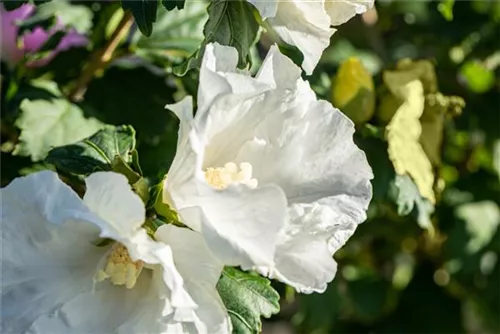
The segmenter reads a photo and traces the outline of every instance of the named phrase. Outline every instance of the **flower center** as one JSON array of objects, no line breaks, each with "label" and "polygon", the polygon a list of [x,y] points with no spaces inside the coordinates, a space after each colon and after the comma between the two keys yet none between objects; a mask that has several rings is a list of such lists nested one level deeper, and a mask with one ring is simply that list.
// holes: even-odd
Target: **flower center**
[{"label": "flower center", "polygon": [[109,279],[114,285],[124,285],[129,289],[133,288],[144,266],[143,261],[133,261],[130,256],[126,247],[121,244],[116,243],[113,247],[107,259],[107,263],[104,269],[99,269],[96,274],[96,281],[99,282]]},{"label": "flower center", "polygon": [[244,184],[251,188],[256,188],[258,184],[258,180],[252,177],[252,167],[251,163],[243,162],[239,164],[239,169],[236,164],[232,162],[228,162],[222,167],[212,168],[208,168],[205,172],[205,178],[208,183],[213,187],[217,189],[225,189],[228,185],[236,183],[237,184]]}]

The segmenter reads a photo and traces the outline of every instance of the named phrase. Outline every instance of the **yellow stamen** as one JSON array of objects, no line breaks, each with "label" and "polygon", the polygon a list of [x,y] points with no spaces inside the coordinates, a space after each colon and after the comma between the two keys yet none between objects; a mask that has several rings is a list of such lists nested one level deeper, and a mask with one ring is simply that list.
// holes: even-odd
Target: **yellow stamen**
[{"label": "yellow stamen", "polygon": [[117,243],[113,247],[107,261],[107,263],[104,269],[99,269],[95,275],[95,279],[98,283],[108,278],[114,285],[124,285],[129,289],[133,288],[144,266],[143,261],[133,261],[130,256],[126,247],[121,244]]},{"label": "yellow stamen", "polygon": [[252,164],[245,162],[240,163],[239,168],[236,164],[232,162],[228,162],[222,167],[212,168],[208,168],[205,172],[205,178],[208,183],[213,187],[217,189],[225,189],[228,185],[236,183],[237,184],[244,184],[252,188],[256,188],[258,184],[258,180],[252,177]]}]

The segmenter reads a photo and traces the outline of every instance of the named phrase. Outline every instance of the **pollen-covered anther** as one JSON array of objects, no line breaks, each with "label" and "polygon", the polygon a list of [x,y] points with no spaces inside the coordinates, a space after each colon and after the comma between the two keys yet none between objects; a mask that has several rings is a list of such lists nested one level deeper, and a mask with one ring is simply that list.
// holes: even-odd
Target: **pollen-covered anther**
[{"label": "pollen-covered anther", "polygon": [[228,162],[222,167],[212,168],[208,168],[205,172],[205,178],[208,183],[213,187],[217,189],[222,189],[226,188],[229,184],[244,184],[251,188],[256,188],[258,184],[258,180],[252,177],[252,167],[251,163],[243,162],[239,164],[239,169],[236,164],[232,162]]},{"label": "pollen-covered anther", "polygon": [[133,261],[130,256],[126,247],[121,244],[117,243],[113,247],[108,257],[106,266],[102,269],[98,270],[96,274],[96,281],[99,282],[109,278],[114,285],[124,285],[129,289],[133,288],[144,266],[143,261]]}]

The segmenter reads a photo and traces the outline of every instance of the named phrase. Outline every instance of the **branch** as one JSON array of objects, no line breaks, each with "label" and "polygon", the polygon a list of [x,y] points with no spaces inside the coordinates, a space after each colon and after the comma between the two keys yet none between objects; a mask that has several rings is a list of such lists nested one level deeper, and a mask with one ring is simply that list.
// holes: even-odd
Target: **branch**
[{"label": "branch", "polygon": [[111,59],[114,52],[123,38],[128,32],[133,22],[133,16],[130,12],[126,12],[117,27],[104,47],[94,51],[90,58],[90,61],[83,71],[81,75],[76,82],[75,86],[70,91],[68,94],[68,99],[74,102],[82,100],[88,85],[94,77],[96,73],[105,68]]}]

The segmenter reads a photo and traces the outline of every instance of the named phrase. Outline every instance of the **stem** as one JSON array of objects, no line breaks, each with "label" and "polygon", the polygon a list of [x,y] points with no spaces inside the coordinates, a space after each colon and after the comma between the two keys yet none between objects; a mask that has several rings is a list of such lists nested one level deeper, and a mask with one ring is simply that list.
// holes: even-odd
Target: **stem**
[{"label": "stem", "polygon": [[104,47],[94,51],[90,58],[90,61],[83,71],[81,75],[76,82],[75,86],[70,91],[68,94],[68,99],[72,101],[80,101],[82,100],[88,85],[98,71],[104,69],[111,59],[114,52],[122,39],[128,32],[133,22],[133,16],[130,12],[126,12],[117,27]]}]

